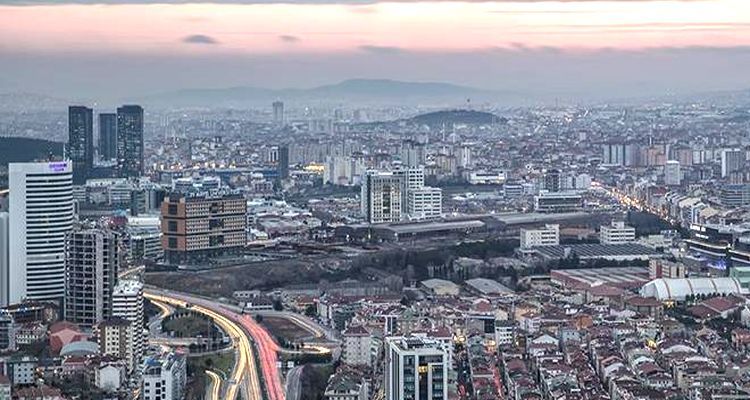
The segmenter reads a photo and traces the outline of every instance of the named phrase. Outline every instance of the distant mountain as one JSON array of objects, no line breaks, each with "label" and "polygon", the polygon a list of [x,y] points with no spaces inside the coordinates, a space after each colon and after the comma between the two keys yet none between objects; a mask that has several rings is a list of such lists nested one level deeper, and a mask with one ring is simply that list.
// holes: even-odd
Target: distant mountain
[{"label": "distant mountain", "polygon": [[361,102],[384,103],[402,103],[418,101],[428,101],[436,104],[448,102],[453,104],[462,103],[468,99],[483,101],[500,100],[514,95],[507,93],[491,91],[445,83],[427,82],[410,82],[381,79],[353,79],[334,84],[305,89],[270,89],[254,87],[239,87],[220,89],[187,89],[144,97],[138,101],[148,106],[211,107],[219,106],[228,107],[248,106],[268,103],[279,99],[287,101],[307,101],[334,102],[354,100]]},{"label": "distant mountain", "polygon": [[49,159],[50,155],[56,156],[58,158],[63,156],[63,143],[44,140],[16,137],[0,137],[0,166],[12,162],[30,162],[40,160]]}]

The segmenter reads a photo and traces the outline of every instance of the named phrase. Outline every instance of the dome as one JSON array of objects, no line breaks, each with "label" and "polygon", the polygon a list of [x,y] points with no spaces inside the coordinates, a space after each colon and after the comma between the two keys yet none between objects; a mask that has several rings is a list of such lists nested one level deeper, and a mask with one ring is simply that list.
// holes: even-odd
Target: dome
[{"label": "dome", "polygon": [[683,301],[687,296],[726,294],[739,294],[744,292],[738,280],[734,278],[720,277],[722,278],[677,278],[673,279],[663,278],[653,280],[645,284],[640,291],[640,295],[644,297],[652,297],[662,301],[669,300]]}]

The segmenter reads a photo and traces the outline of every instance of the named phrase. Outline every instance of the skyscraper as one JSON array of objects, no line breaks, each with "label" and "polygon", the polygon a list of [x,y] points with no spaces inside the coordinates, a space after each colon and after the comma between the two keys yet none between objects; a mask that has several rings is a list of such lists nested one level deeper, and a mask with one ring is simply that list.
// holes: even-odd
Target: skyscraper
[{"label": "skyscraper", "polygon": [[84,184],[93,169],[94,150],[93,139],[93,109],[82,106],[69,106],[68,123],[69,136],[68,141],[68,158],[73,162],[73,183],[79,185]]},{"label": "skyscraper", "polygon": [[65,293],[65,237],[72,227],[74,213],[72,183],[72,169],[69,161],[42,163],[9,163],[9,179],[10,197],[8,295],[6,301],[10,303],[17,303],[25,298],[31,300],[62,300]]},{"label": "skyscraper", "polygon": [[449,356],[446,350],[437,341],[416,337],[390,337],[386,339],[385,381],[385,400],[435,400],[448,398],[448,390]]},{"label": "skyscraper", "polygon": [[740,149],[724,149],[721,154],[721,173],[722,177],[726,177],[733,172],[739,170],[743,167],[745,160],[745,153]]},{"label": "skyscraper", "polygon": [[280,146],[278,149],[278,175],[280,179],[289,179],[289,146]]},{"label": "skyscraper", "polygon": [[115,232],[99,229],[86,229],[69,233],[66,245],[66,278],[65,319],[88,329],[93,328],[98,322],[111,317],[112,309],[112,296],[117,277],[119,266],[119,238]]},{"label": "skyscraper", "polygon": [[280,101],[276,101],[272,103],[273,111],[273,118],[274,124],[279,125],[283,125],[285,121],[284,118],[284,103]]},{"label": "skyscraper", "polygon": [[99,116],[99,153],[101,158],[105,160],[117,159],[117,114],[111,113],[101,113]]},{"label": "skyscraper", "polygon": [[120,177],[137,177],[143,174],[144,161],[143,136],[144,131],[143,108],[137,105],[126,105],[117,109],[117,166]]},{"label": "skyscraper", "polygon": [[9,230],[9,212],[0,212],[0,306],[6,306],[9,290]]}]

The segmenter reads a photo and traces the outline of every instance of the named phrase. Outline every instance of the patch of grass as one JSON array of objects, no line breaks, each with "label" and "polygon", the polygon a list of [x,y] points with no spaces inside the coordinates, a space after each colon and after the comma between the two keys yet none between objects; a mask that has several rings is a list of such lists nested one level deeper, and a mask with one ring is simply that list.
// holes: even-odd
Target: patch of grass
[{"label": "patch of grass", "polygon": [[197,337],[199,336],[206,337],[210,336],[212,330],[213,324],[211,320],[207,318],[202,318],[198,316],[185,316],[185,317],[170,319],[164,321],[162,325],[163,332],[174,332],[174,337]]}]

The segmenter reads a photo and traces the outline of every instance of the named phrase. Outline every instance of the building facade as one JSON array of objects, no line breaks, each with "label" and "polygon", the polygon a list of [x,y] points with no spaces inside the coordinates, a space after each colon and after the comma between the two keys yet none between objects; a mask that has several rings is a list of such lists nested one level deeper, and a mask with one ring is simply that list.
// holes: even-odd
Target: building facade
[{"label": "building facade", "polygon": [[112,309],[112,294],[116,284],[120,261],[119,249],[120,241],[117,233],[102,229],[85,229],[69,233],[66,244],[66,278],[65,319],[87,329],[93,328],[98,322],[111,317]]},{"label": "building facade", "polygon": [[543,227],[536,229],[520,229],[520,247],[523,249],[528,249],[533,247],[546,246],[557,246],[560,242],[560,227],[556,224],[548,224]]},{"label": "building facade", "polygon": [[94,155],[93,122],[93,109],[82,106],[70,106],[68,110],[68,135],[67,155],[73,164],[73,180],[76,185],[84,184],[87,178],[91,176],[91,172],[93,168]]},{"label": "building facade", "polygon": [[439,342],[417,337],[390,337],[386,339],[385,382],[385,400],[435,400],[448,398],[448,377],[449,369],[448,354]]},{"label": "building facade", "polygon": [[369,171],[364,174],[361,190],[361,212],[367,222],[373,224],[382,223],[399,222],[402,218],[402,195],[403,177],[390,172]]},{"label": "building facade", "polygon": [[142,175],[144,170],[144,142],[143,138],[144,130],[144,115],[142,107],[135,105],[125,105],[117,109],[117,163],[118,173],[120,177],[138,177]]},{"label": "building facade", "polygon": [[107,160],[117,159],[117,114],[113,113],[101,113],[98,115],[99,129],[99,142],[98,146],[100,158]]},{"label": "building facade", "polygon": [[120,318],[129,322],[131,331],[129,334],[132,338],[132,353],[127,355],[126,359],[131,360],[132,365],[139,365],[143,353],[144,345],[144,307],[143,286],[140,282],[133,280],[121,280],[116,286],[113,293],[113,307],[112,316],[115,318]]},{"label": "building facade", "polygon": [[162,226],[162,246],[166,261],[175,264],[203,262],[215,257],[241,251],[246,244],[247,202],[239,192],[227,190],[212,190],[200,192],[172,193],[164,201],[161,206]]},{"label": "building facade", "polygon": [[5,304],[19,303],[22,299],[61,301],[65,294],[65,238],[72,228],[74,213],[72,186],[72,167],[69,161],[43,163],[10,163],[9,168],[10,205],[9,234],[9,261],[7,285],[4,289],[3,300]]},{"label": "building facade", "polygon": [[611,225],[603,225],[600,229],[600,243],[610,245],[631,243],[635,241],[636,235],[635,228],[627,225],[622,221],[612,221]]}]

